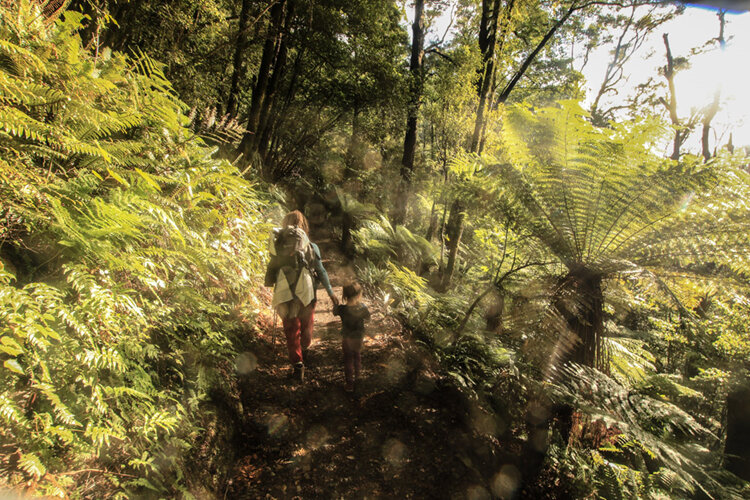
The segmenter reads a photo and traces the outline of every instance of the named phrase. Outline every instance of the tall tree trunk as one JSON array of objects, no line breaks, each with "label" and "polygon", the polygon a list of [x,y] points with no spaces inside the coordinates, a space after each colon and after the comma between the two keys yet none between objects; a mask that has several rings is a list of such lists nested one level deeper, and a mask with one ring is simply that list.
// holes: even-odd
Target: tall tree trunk
[{"label": "tall tree trunk", "polygon": [[452,203],[445,232],[448,240],[447,244],[448,250],[448,261],[442,277],[441,288],[444,291],[448,289],[455,269],[458,251],[464,227],[464,221],[465,215],[463,203],[457,198]]},{"label": "tall tree trunk", "polygon": [[361,170],[362,156],[362,151],[360,133],[360,126],[359,117],[360,111],[359,107],[355,104],[352,115],[352,127],[351,134],[345,157],[344,179],[348,180],[357,172]]},{"label": "tall tree trunk", "polygon": [[352,231],[355,225],[355,222],[352,216],[347,212],[342,212],[342,226],[341,249],[344,255],[351,258],[354,254],[354,246],[352,238]]},{"label": "tall tree trunk", "polygon": [[[712,155],[711,155],[709,143],[710,125],[712,121],[719,109],[720,92],[718,89],[714,96],[712,104],[705,110],[702,122],[703,127],[702,134],[702,153],[705,161],[709,161]],[[717,38],[722,52],[725,50],[726,42],[724,37],[725,25],[725,17],[726,11],[722,9],[717,14],[719,21],[719,34]]]},{"label": "tall tree trunk", "polygon": [[484,124],[484,117],[488,96],[490,91],[495,69],[495,53],[500,5],[500,0],[483,0],[478,43],[482,57],[482,68],[478,88],[479,101],[470,148],[472,152],[478,152],[481,134]]},{"label": "tall tree trunk", "polygon": [[727,398],[726,423],[726,439],[725,443],[726,469],[744,479],[750,481],[750,386],[746,383],[730,393]]},{"label": "tall tree trunk", "polygon": [[430,220],[428,228],[425,235],[425,239],[430,242],[432,241],[435,236],[437,230],[438,224],[438,213],[435,200],[433,200],[431,211]]},{"label": "tall tree trunk", "polygon": [[424,82],[423,71],[424,41],[425,36],[424,29],[424,0],[415,0],[414,20],[412,26],[412,42],[410,62],[410,72],[411,76],[410,89],[410,100],[407,112],[407,121],[404,142],[404,147],[400,171],[401,181],[398,191],[393,219],[396,224],[404,224],[408,204],[407,200],[413,174],[416,148],[418,116],[422,95]]},{"label": "tall tree trunk", "polygon": [[240,83],[242,75],[245,48],[247,45],[247,32],[252,0],[243,0],[239,18],[238,32],[233,59],[233,69],[227,103],[227,113],[231,116],[236,116],[238,109],[238,96],[240,88]]},{"label": "tall tree trunk", "polygon": [[677,106],[676,93],[674,81],[675,71],[674,66],[674,62],[670,47],[667,33],[664,33],[663,38],[666,50],[667,65],[664,68],[664,75],[668,82],[669,96],[669,102],[665,104],[668,110],[671,122],[675,129],[675,133],[673,141],[673,150],[671,156],[672,160],[679,160],[681,146],[684,141],[685,134],[677,114]]},{"label": "tall tree trunk", "polygon": [[602,277],[585,269],[571,271],[559,283],[554,302],[554,306],[563,321],[556,346],[549,367],[554,368],[560,368],[569,362],[573,362],[584,365],[601,369],[605,368],[602,353],[603,329],[603,304]]},{"label": "tall tree trunk", "polygon": [[[278,48],[276,52],[273,64],[273,71],[268,83],[267,89],[262,103],[253,146],[265,163],[267,159],[267,154],[269,141],[272,128],[272,111],[275,107],[276,97],[280,82],[285,70],[287,58],[288,45],[288,41],[287,37],[280,34],[278,44]],[[294,12],[294,4],[289,2],[284,28],[284,32],[288,32]]]},{"label": "tall tree trunk", "polygon": [[702,121],[702,154],[705,162],[709,161],[712,156],[710,149],[709,139],[710,131],[710,126],[712,121],[719,109],[720,92],[718,90],[714,95],[713,101],[704,112],[704,117]]},{"label": "tall tree trunk", "polygon": [[282,31],[283,13],[286,0],[281,0],[272,7],[270,14],[270,21],[258,71],[253,88],[246,127],[247,131],[244,135],[240,146],[240,150],[245,158],[244,162],[249,162],[254,154],[254,147],[256,143],[255,135],[257,134],[263,102],[266,96],[272,65],[276,56],[278,47],[277,42]]},{"label": "tall tree trunk", "polygon": [[[497,75],[495,71],[492,78],[491,89],[487,100],[486,109],[489,110],[494,109],[496,104],[493,100],[496,87],[496,77]],[[488,119],[483,119],[483,122],[481,131],[479,144],[476,152],[479,154],[482,154],[485,144],[487,135],[486,132],[488,123]]]}]

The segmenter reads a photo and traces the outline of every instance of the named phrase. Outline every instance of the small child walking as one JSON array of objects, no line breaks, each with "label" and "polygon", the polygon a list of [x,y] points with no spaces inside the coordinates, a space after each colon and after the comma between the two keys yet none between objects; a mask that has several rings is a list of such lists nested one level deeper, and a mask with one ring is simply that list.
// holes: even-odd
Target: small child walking
[{"label": "small child walking", "polygon": [[355,383],[359,376],[361,368],[361,352],[365,330],[364,321],[370,318],[370,313],[367,307],[361,303],[362,293],[362,286],[355,282],[343,287],[343,298],[346,304],[334,305],[333,314],[341,317],[342,323],[342,346],[344,361],[344,369],[346,382],[345,391],[353,392]]}]

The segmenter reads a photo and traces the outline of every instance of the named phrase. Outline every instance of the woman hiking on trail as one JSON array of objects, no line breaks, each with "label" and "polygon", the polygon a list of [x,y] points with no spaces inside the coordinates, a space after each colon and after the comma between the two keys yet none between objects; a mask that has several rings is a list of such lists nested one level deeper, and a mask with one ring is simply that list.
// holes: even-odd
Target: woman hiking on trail
[{"label": "woman hiking on trail", "polygon": [[317,288],[321,283],[335,305],[339,303],[333,293],[327,273],[322,264],[320,251],[317,245],[308,239],[309,226],[306,218],[300,211],[296,210],[287,214],[282,221],[281,228],[273,231],[269,243],[269,251],[271,256],[266,275],[265,286],[274,286],[274,294],[272,304],[282,320],[290,362],[293,366],[292,377],[300,383],[304,380],[304,361],[307,356],[307,349],[311,345],[316,301]]}]

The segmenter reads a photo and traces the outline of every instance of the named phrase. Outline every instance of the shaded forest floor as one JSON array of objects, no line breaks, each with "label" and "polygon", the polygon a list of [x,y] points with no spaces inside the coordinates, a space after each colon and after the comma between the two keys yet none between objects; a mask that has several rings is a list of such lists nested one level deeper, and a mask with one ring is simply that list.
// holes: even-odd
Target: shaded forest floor
[{"label": "shaded forest floor", "polygon": [[[252,356],[252,371],[240,379],[238,388],[242,411],[241,428],[235,435],[234,466],[225,483],[224,498],[451,498],[482,499],[494,496],[507,485],[494,483],[513,482],[513,478],[497,474],[502,463],[513,462],[518,450],[505,457],[498,456],[499,443],[481,433],[481,415],[467,419],[439,386],[439,380],[432,367],[430,357],[415,344],[405,340],[397,321],[383,315],[378,305],[364,300],[374,314],[368,325],[362,355],[362,376],[354,394],[345,393],[339,319],[332,315],[332,302],[321,290],[316,310],[314,339],[310,350],[304,384],[291,381],[282,328],[265,319],[256,352]],[[351,270],[329,242],[320,240],[324,260],[337,296],[341,297],[341,287],[351,275]]]}]

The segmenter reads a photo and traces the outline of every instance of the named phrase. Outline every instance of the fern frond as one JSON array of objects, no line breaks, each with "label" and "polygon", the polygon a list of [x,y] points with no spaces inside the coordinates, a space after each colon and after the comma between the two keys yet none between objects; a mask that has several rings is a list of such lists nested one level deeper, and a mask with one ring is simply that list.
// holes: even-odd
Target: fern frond
[{"label": "fern frond", "polygon": [[562,368],[555,391],[558,397],[571,401],[585,413],[596,419],[600,418],[630,438],[638,440],[669,470],[675,472],[686,481],[691,489],[700,490],[710,496],[722,491],[724,487],[711,476],[710,472],[715,461],[706,444],[714,445],[718,438],[689,415],[673,404],[658,400],[630,390],[596,369],[570,364]]}]

